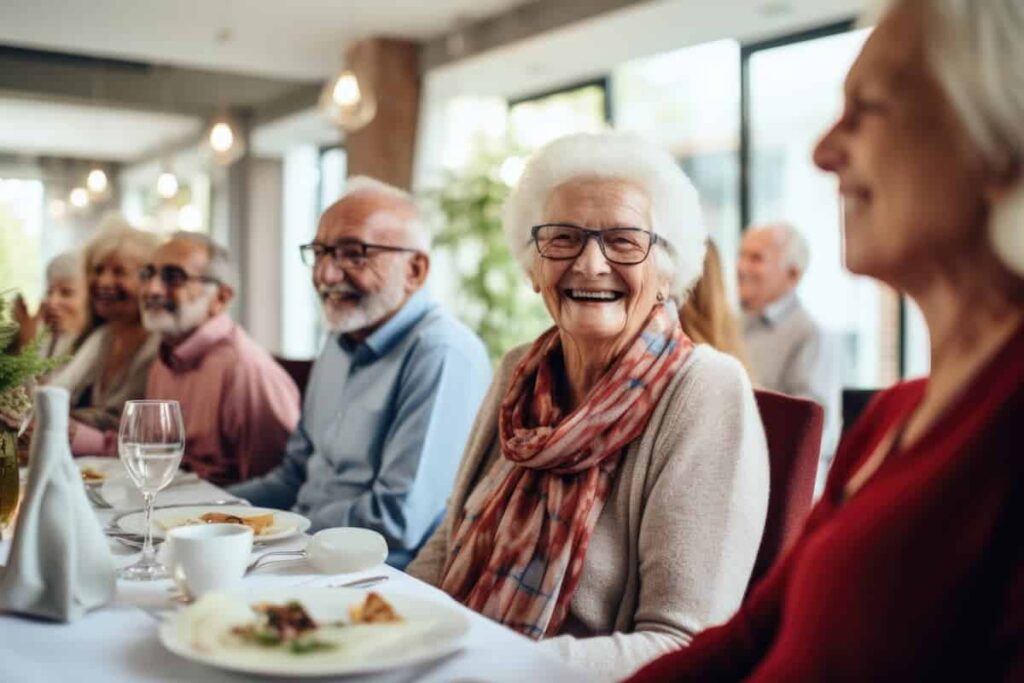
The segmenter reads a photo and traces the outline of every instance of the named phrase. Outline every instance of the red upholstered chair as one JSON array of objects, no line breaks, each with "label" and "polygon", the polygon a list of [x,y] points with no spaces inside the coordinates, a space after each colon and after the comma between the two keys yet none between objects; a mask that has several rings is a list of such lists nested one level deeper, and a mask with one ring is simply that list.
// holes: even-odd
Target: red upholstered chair
[{"label": "red upholstered chair", "polygon": [[748,588],[763,577],[788,544],[801,529],[810,510],[819,458],[824,419],[824,410],[815,402],[765,390],[756,390],[755,395],[767,440],[770,464],[770,488],[768,509],[764,533]]},{"label": "red upholstered chair", "polygon": [[310,360],[287,359],[274,356],[274,358],[277,363],[282,366],[291,377],[298,387],[301,396],[304,396],[305,390],[307,385],[313,362]]}]

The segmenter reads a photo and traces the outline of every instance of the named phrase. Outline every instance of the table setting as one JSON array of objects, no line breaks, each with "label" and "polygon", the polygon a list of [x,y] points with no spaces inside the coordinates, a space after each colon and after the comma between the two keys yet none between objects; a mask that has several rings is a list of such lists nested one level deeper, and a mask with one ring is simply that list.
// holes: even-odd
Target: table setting
[{"label": "table setting", "polygon": [[175,402],[128,402],[118,437],[120,458],[72,458],[67,447],[67,393],[45,387],[37,392],[37,426],[13,536],[0,541],[0,566],[0,680],[49,681],[63,674],[81,681],[227,681],[248,679],[279,680],[299,678],[387,681],[451,681],[592,680],[530,640],[462,606],[445,593],[385,564],[388,544],[376,531],[351,528],[324,529],[309,535],[310,521],[293,512],[253,507],[214,485],[178,470],[185,444],[180,412]]}]

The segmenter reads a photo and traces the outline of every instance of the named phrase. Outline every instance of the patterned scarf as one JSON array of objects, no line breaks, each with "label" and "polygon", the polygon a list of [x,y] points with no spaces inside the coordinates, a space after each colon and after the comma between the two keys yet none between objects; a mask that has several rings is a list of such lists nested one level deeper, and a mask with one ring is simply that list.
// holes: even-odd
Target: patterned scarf
[{"label": "patterned scarf", "polygon": [[637,338],[571,414],[564,415],[555,396],[557,377],[563,374],[560,336],[554,327],[539,337],[513,372],[510,386],[500,408],[499,431],[502,455],[472,492],[454,524],[451,550],[440,586],[462,604],[534,639],[558,634],[580,577],[589,541],[610,490],[623,451],[643,431],[666,386],[685,361],[694,345],[681,330],[673,301],[655,307]]}]

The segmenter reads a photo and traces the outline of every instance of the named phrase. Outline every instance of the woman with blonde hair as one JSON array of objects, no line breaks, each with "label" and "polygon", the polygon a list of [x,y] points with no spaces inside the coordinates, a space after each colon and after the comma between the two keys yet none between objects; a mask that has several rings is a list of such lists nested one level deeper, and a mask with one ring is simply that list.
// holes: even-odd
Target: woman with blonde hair
[{"label": "woman with blonde hair", "polygon": [[722,264],[719,252],[713,241],[708,239],[702,275],[694,286],[679,311],[682,328],[694,343],[705,343],[722,352],[731,355],[742,363],[750,374],[750,368],[736,318],[729,303],[724,281]]},{"label": "woman with blonde hair", "polygon": [[[159,336],[146,331],[142,324],[139,304],[140,270],[148,262],[159,243],[158,236],[132,228],[123,218],[112,216],[102,220],[96,235],[84,249],[83,257],[92,316],[97,327],[85,340],[69,364],[52,378],[51,383],[68,389],[71,394],[71,415],[75,423],[103,430],[117,429],[124,401],[143,398],[148,370],[159,348]],[[76,440],[86,431],[73,428]],[[73,450],[77,453],[84,452],[73,440]]]}]

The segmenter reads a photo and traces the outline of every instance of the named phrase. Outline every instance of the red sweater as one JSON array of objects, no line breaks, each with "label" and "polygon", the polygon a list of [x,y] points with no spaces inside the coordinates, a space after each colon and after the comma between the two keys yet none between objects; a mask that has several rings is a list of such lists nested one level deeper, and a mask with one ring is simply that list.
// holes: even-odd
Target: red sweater
[{"label": "red sweater", "polygon": [[907,417],[923,396],[926,380],[903,383],[877,396],[840,446],[824,495],[811,514],[803,532],[728,623],[701,633],[688,648],[665,656],[642,669],[632,681],[667,681],[978,680],[1024,680],[1024,328],[1020,329],[928,432],[909,448],[892,453],[862,489],[843,503],[843,486],[891,429]]}]

